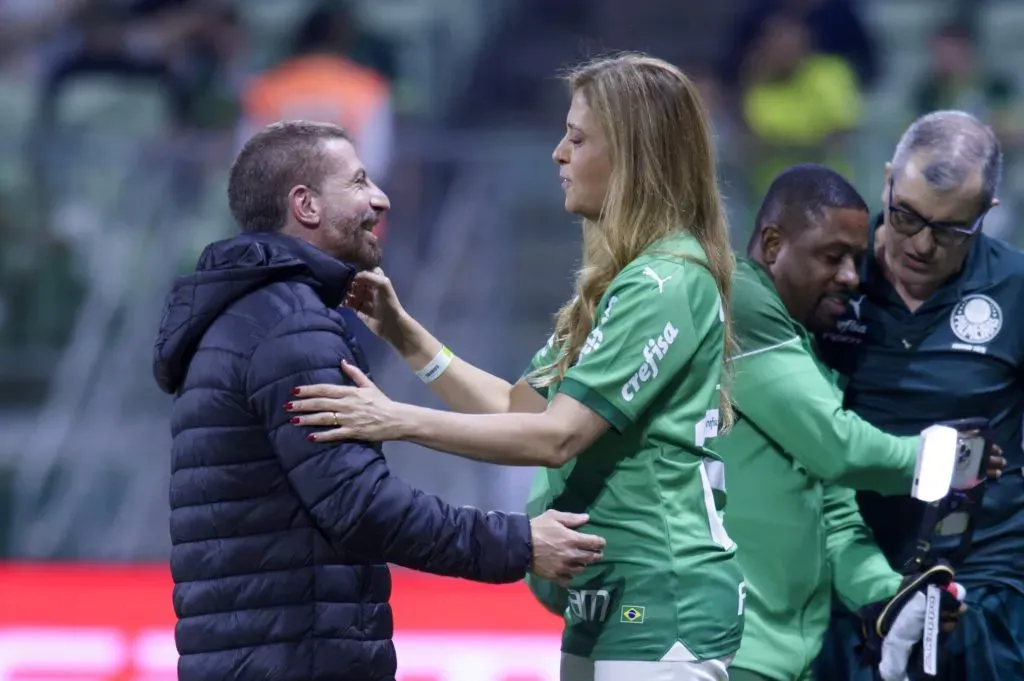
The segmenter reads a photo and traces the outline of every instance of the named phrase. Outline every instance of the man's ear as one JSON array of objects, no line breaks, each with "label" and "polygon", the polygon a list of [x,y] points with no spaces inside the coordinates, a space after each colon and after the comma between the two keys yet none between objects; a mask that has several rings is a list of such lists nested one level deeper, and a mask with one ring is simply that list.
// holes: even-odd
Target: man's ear
[{"label": "man's ear", "polygon": [[310,188],[304,185],[297,185],[290,190],[288,198],[289,211],[299,225],[309,229],[314,229],[319,226],[322,218],[322,208],[320,197]]},{"label": "man's ear", "polygon": [[762,229],[760,235],[760,243],[761,251],[765,266],[769,266],[774,265],[777,260],[782,247],[783,236],[780,227],[774,224],[767,224]]}]

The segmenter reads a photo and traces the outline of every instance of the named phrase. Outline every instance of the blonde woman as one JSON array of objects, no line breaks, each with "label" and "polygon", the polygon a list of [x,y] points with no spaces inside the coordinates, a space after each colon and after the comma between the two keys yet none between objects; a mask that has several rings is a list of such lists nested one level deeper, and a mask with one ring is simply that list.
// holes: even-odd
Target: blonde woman
[{"label": "blonde woman", "polygon": [[379,272],[362,274],[351,303],[374,331],[387,340],[457,414],[391,402],[353,366],[344,368],[355,386],[301,386],[289,409],[308,414],[292,420],[298,427],[329,427],[309,434],[317,442],[351,438],[413,441],[432,448],[495,464],[544,466],[536,487],[535,506],[590,513],[589,531],[606,537],[605,558],[570,580],[562,649],[562,679],[568,681],[722,680],[740,643],[743,621],[743,586],[732,543],[719,520],[722,468],[710,447],[720,427],[731,422],[729,403],[721,388],[724,350],[729,341],[729,285],[733,264],[716,176],[707,116],[692,82],[671,64],[639,54],[589,62],[569,74],[572,97],[564,136],[553,153],[565,194],[565,209],[583,218],[584,260],[573,299],[558,313],[554,335],[536,355],[528,373],[513,386],[460,360],[404,312],[386,278]]}]

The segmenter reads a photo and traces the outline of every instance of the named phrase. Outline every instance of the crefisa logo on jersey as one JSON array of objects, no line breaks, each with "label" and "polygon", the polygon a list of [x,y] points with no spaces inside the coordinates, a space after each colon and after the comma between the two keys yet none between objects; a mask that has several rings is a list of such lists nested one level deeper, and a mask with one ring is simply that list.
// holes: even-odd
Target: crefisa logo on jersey
[{"label": "crefisa logo on jersey", "polygon": [[1003,322],[1003,314],[999,305],[990,297],[978,294],[974,294],[966,297],[955,306],[950,315],[950,324],[952,332],[957,338],[965,343],[976,345],[984,344],[993,340],[1000,332]]},{"label": "crefisa logo on jersey", "polygon": [[658,338],[649,339],[643,349],[644,362],[634,374],[623,385],[621,389],[622,398],[627,402],[631,401],[644,384],[659,374],[659,364],[678,335],[678,330],[668,321]]}]

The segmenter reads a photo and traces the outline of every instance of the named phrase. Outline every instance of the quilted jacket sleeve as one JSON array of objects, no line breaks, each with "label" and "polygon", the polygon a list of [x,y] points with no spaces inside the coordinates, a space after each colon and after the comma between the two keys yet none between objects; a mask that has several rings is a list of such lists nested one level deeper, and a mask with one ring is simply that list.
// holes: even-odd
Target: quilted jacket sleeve
[{"label": "quilted jacket sleeve", "polygon": [[530,523],[525,515],[483,511],[470,507],[454,508],[436,497],[419,491],[392,475],[378,446],[368,442],[314,443],[306,440],[307,430],[292,426],[284,406],[292,397],[292,389],[301,384],[349,382],[339,369],[342,358],[357,365],[350,346],[351,339],[340,322],[323,312],[306,310],[295,313],[277,325],[257,348],[251,360],[246,381],[250,403],[264,423],[275,452],[287,474],[289,482],[324,534],[343,551],[373,561],[388,562],[418,570],[498,584],[522,579],[531,565]]}]

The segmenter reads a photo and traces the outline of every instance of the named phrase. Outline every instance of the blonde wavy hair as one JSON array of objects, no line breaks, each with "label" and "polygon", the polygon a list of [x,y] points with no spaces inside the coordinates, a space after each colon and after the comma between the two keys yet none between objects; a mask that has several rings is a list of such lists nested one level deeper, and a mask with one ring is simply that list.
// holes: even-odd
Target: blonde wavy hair
[{"label": "blonde wavy hair", "polygon": [[[575,68],[566,75],[572,94],[581,93],[608,141],[612,173],[598,222],[584,221],[583,264],[576,277],[575,296],[557,312],[553,346],[561,350],[553,364],[539,369],[531,380],[540,386],[560,382],[577,358],[593,325],[596,306],[616,275],[656,241],[685,229],[699,241],[708,259],[704,265],[715,279],[725,313],[725,362],[733,346],[730,309],[731,281],[735,261],[728,239],[727,220],[718,186],[715,155],[708,115],[695,85],[681,70],[662,60],[634,53],[597,59]],[[724,431],[734,422],[726,374],[723,370],[720,423]]]}]

